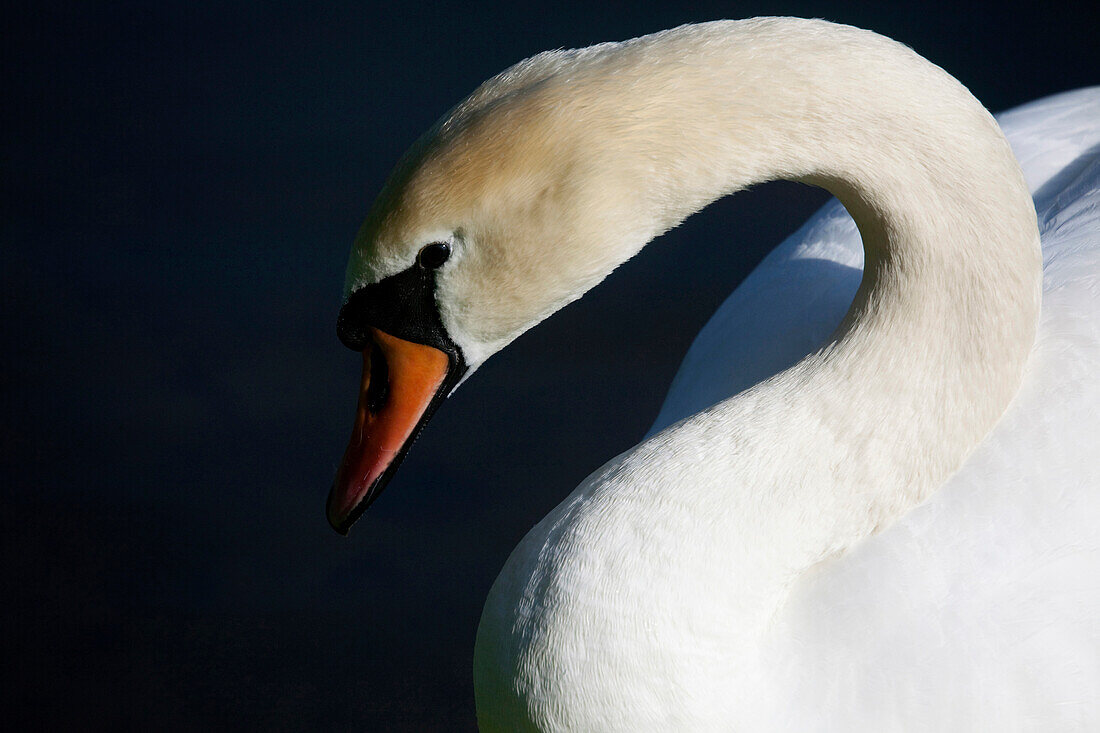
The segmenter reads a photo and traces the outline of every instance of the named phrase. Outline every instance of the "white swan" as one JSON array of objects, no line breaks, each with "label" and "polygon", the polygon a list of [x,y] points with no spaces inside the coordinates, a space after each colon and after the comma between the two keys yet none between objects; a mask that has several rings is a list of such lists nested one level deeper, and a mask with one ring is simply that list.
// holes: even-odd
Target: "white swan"
[{"label": "white swan", "polygon": [[1100,234],[1100,90],[1046,99],[1003,116],[1025,175],[993,119],[958,82],[908,49],[876,34],[820,21],[760,19],[688,26],[622,43],[540,54],[488,81],[429,131],[402,160],[371,211],[351,254],[339,334],[365,358],[357,425],[329,501],[329,520],[343,532],[377,495],[420,428],[452,386],[517,335],[581,294],[657,235],[716,198],[760,181],[783,177],[824,186],[846,206],[828,206],[765,261],[709,322],[687,356],[649,438],[593,474],[522,540],[491,589],[478,632],[474,667],[479,721],[484,730],[1094,730],[1100,727],[1100,660],[1097,522],[1100,518]]}]

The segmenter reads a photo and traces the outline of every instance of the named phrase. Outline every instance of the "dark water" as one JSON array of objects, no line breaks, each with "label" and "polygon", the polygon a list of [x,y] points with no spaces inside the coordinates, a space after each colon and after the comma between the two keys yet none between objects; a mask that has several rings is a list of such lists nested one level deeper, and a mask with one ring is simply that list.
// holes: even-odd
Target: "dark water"
[{"label": "dark water", "polygon": [[359,361],[333,335],[346,253],[361,218],[396,157],[435,117],[488,76],[534,51],[632,36],[693,20],[775,13],[818,16],[863,25],[903,40],[954,73],[995,110],[1092,81],[1100,65],[1089,20],[1019,8],[982,11],[959,3],[884,9],[877,4],[704,2],[639,10],[634,4],[582,3],[544,11],[509,2],[481,8],[402,2],[381,10],[364,4],[39,5],[7,23],[2,51],[7,92],[3,142],[2,299],[4,315],[2,540],[5,715],[15,723],[56,728],[461,730],[473,727],[470,651],[482,600],[506,555],[526,530],[593,469],[644,434],[692,334],[758,260],[825,200],[821,191],[777,183],[726,200],[664,237],[593,292],[494,358],[444,406],[380,501],[344,540],[327,528],[322,504],[351,423]]}]

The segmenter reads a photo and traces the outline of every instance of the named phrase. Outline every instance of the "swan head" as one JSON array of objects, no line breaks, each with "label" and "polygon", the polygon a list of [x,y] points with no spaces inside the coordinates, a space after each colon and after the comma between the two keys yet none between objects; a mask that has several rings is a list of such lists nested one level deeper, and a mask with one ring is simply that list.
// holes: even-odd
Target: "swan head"
[{"label": "swan head", "polygon": [[412,440],[439,403],[461,379],[527,329],[585,292],[653,237],[656,226],[639,199],[636,173],[628,166],[607,164],[620,144],[599,121],[602,105],[586,105],[575,84],[564,94],[553,72],[569,51],[534,58],[486,83],[418,140],[397,165],[374,204],[355,240],[349,261],[338,331],[345,344],[364,354],[363,378],[355,429],[329,498],[328,517],[335,529],[345,532],[390,479]]}]

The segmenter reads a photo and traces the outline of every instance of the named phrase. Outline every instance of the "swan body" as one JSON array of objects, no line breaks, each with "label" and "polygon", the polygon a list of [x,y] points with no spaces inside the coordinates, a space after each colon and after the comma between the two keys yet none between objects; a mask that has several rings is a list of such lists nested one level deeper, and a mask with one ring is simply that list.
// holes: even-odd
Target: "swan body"
[{"label": "swan body", "polygon": [[[801,582],[767,632],[761,648],[770,662],[752,727],[759,730],[845,730],[1088,731],[1100,726],[1100,545],[1095,527],[1100,516],[1100,459],[1094,451],[1100,431],[1100,137],[1100,87],[1045,98],[997,116],[1035,196],[1044,260],[1044,301],[1037,341],[1021,390],[998,425],[956,473],[923,504],[837,560],[820,565]],[[864,260],[856,224],[834,200],[773,251],[713,316],[686,357],[650,434],[797,361],[826,341],[856,292]]]},{"label": "swan body", "polygon": [[510,557],[488,596],[474,650],[478,720],[483,730],[1082,730],[1099,725],[1100,645],[1096,628],[1100,465],[1093,446],[1100,431],[1100,248],[1096,236],[1100,197],[1100,93],[1089,89],[1015,110],[1001,119],[1024,170],[992,118],[958,82],[908,49],[873,33],[817,21],[760,19],[688,26],[622,43],[537,55],[488,82],[443,118],[401,161],[364,225],[347,268],[348,298],[400,279],[430,242],[445,243],[451,258],[431,276],[440,332],[467,374],[523,331],[587,290],[657,235],[720,196],[777,177],[823,186],[838,197],[766,260],[699,333],[647,438],[594,473],[526,536]]}]

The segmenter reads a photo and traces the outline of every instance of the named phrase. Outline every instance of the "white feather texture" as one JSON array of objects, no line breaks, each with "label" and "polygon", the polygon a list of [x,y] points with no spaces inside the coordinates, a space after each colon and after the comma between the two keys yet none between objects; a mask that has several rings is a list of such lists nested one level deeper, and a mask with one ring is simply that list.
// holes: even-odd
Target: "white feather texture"
[{"label": "white feather texture", "polygon": [[865,31],[818,21],[761,19],[687,26],[623,43],[537,55],[491,80],[443,118],[404,158],[367,219],[348,266],[348,290],[406,268],[422,244],[446,236],[456,253],[439,275],[437,297],[445,325],[474,368],[524,330],[583,293],[657,235],[722,195],[768,179],[787,178],[823,186],[840,198],[793,235],[730,297],[692,345],[648,439],[594,473],[524,538],[493,585],[478,632],[474,667],[479,723],[486,731],[813,730],[1093,730],[1100,728],[1098,500],[1100,415],[1100,162],[1100,92],[1089,90],[1045,100],[1002,117],[1024,174],[996,122],[958,82],[902,45]]},{"label": "white feather texture", "polygon": [[[1100,87],[1043,99],[998,116],[1035,196],[1044,255],[1044,302],[1037,343],[1021,390],[1003,419],[958,472],[926,502],[840,559],[825,563],[803,578],[767,633],[763,654],[768,661],[762,695],[750,719],[755,730],[1091,731],[1100,728],[1100,461],[1097,451],[1100,424]],[[699,335],[671,389],[653,431],[741,389],[743,382],[787,366],[823,344],[855,295],[864,255],[855,223],[834,200],[775,250],[723,305]]]}]

